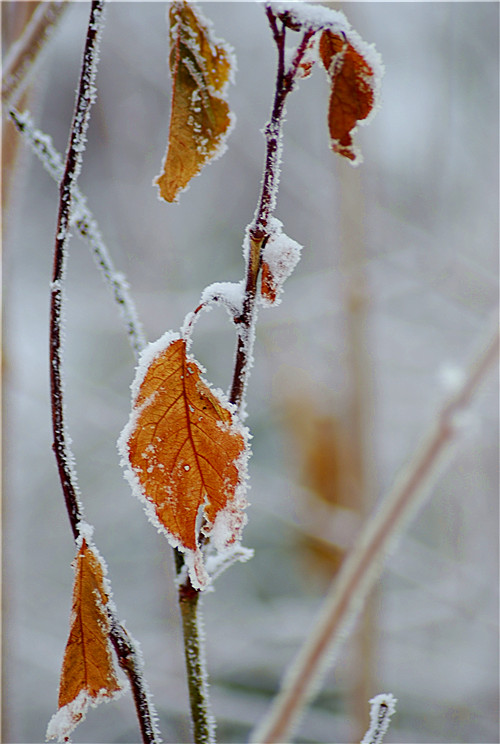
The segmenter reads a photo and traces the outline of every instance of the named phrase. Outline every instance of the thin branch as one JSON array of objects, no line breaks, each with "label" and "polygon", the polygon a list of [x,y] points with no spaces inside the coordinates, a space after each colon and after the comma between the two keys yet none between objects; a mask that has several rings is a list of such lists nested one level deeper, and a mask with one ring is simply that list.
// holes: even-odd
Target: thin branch
[{"label": "thin branch", "polygon": [[[59,475],[74,539],[78,539],[84,511],[79,500],[76,472],[73,467],[73,457],[65,430],[62,376],[62,354],[63,286],[66,258],[66,248],[69,238],[76,181],[81,167],[82,155],[90,114],[90,109],[95,97],[94,85],[99,44],[102,27],[103,0],[95,0],[92,4],[87,34],[76,106],[72,124],[66,162],[60,186],[60,195],[53,266],[50,319],[50,365],[51,395],[54,448]],[[115,649],[120,666],[128,676],[131,686],[142,736],[144,744],[159,744],[160,740],[155,724],[155,714],[142,672],[140,658],[132,640],[123,626],[118,622],[113,610],[108,607],[110,622],[110,639]]]},{"label": "thin branch", "polygon": [[395,712],[397,700],[391,693],[383,693],[378,695],[370,700],[371,707],[370,716],[370,727],[362,739],[361,744],[382,744],[385,734],[389,728],[391,717]]},{"label": "thin branch", "polygon": [[[73,207],[71,215],[71,224],[75,224],[81,236],[89,243],[95,262],[118,305],[127,330],[127,334],[136,359],[146,344],[146,341],[134,302],[129,292],[127,281],[121,273],[116,270],[97,223],[87,205],[85,197],[75,183],[72,194]],[[35,127],[28,112],[20,113],[14,109],[10,109],[10,117],[19,132],[23,134],[32,150],[40,160],[47,171],[55,181],[60,182],[64,173],[64,168],[61,156],[54,147],[50,136],[43,133]]]},{"label": "thin branch", "polygon": [[276,205],[276,196],[280,173],[282,131],[284,122],[286,98],[294,86],[298,70],[315,30],[309,29],[305,31],[289,69],[285,70],[285,38],[286,28],[284,24],[279,29],[274,11],[268,4],[265,9],[278,51],[278,64],[275,93],[271,117],[265,128],[266,148],[263,182],[256,214],[248,232],[249,244],[246,269],[245,290],[242,314],[238,319],[239,328],[232,384],[229,397],[231,402],[242,411],[253,347],[257,290],[262,251],[269,236],[268,224]]},{"label": "thin branch", "polygon": [[383,558],[394,545],[408,523],[425,500],[456,439],[461,426],[460,418],[470,405],[481,384],[498,357],[499,345],[498,327],[493,333],[474,362],[459,390],[443,407],[437,417],[435,426],[404,470],[400,474],[393,488],[382,501],[376,514],[369,520],[331,587],[319,616],[308,638],[286,672],[280,690],[267,716],[252,734],[251,741],[260,744],[275,744],[291,740],[290,736],[303,710],[319,686],[327,669],[332,663],[373,585],[381,574]]},{"label": "thin branch", "polygon": [[67,0],[60,2],[40,2],[19,39],[12,45],[3,68],[2,83],[2,102],[5,112],[16,103],[24,90],[41,52],[50,38],[63,14],[70,4]]},{"label": "thin branch", "polygon": [[188,580],[179,590],[179,599],[184,639],[185,657],[193,730],[194,744],[213,744],[215,740],[215,722],[210,712],[207,677],[204,650],[204,639],[201,627],[200,604],[200,592],[193,588]]}]

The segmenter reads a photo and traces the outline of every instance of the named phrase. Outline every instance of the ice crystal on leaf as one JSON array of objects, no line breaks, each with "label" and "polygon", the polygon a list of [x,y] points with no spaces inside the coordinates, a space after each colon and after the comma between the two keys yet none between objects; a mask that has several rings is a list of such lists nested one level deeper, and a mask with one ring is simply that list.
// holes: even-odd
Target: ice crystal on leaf
[{"label": "ice crystal on leaf", "polygon": [[133,387],[133,408],[131,417],[120,438],[119,445],[128,478],[137,496],[145,503],[147,512],[153,522],[167,537],[170,543],[185,553],[185,560],[192,583],[197,588],[205,588],[209,580],[200,546],[202,539],[210,536],[215,549],[222,550],[237,543],[246,520],[246,468],[248,456],[248,432],[239,422],[232,407],[222,392],[211,388],[201,377],[203,369],[187,351],[185,339],[169,332],[142,355]]},{"label": "ice crystal on leaf", "polygon": [[210,23],[193,4],[180,0],[172,3],[169,11],[170,31],[170,49],[169,64],[172,80],[172,95],[168,146],[162,173],[156,179],[160,197],[169,202],[176,201],[180,192],[186,189],[192,178],[199,173],[204,165],[211,160],[222,155],[226,148],[225,141],[234,123],[234,115],[230,112],[226,97],[227,87],[232,78],[236,66],[231,48],[224,42],[214,37]]},{"label": "ice crystal on leaf", "polygon": [[67,741],[70,734],[80,721],[84,719],[89,705],[95,706],[103,701],[108,701],[120,695],[123,689],[117,678],[113,663],[111,645],[109,639],[109,620],[106,608],[110,601],[109,590],[105,577],[106,568],[91,541],[91,529],[82,530],[79,550],[75,559],[75,573],[70,632],[65,651],[60,681],[58,710],[49,723],[47,731],[47,740],[56,739],[61,742]]}]

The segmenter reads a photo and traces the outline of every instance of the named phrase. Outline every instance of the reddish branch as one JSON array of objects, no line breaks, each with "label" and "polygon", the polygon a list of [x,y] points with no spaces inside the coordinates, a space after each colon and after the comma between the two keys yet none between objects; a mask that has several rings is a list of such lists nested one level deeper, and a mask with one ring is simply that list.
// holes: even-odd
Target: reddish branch
[{"label": "reddish branch", "polygon": [[245,291],[242,314],[238,319],[239,329],[233,377],[229,400],[240,409],[243,403],[251,356],[255,306],[261,262],[262,251],[269,236],[268,224],[275,207],[280,167],[280,144],[284,119],[286,98],[293,89],[300,64],[303,59],[315,30],[307,29],[296,51],[294,59],[289,69],[285,70],[285,45],[286,23],[278,24],[277,17],[270,7],[266,5],[266,12],[278,53],[278,64],[275,95],[270,119],[265,128],[266,150],[263,183],[256,215],[249,229],[249,253],[247,258]]},{"label": "reddish branch", "polygon": [[[73,192],[81,165],[83,147],[94,95],[94,82],[104,0],[95,0],[92,4],[75,111],[72,124],[64,173],[60,185],[60,196],[53,266],[50,314],[50,371],[53,438],[53,447],[69,519],[75,542],[79,536],[79,525],[84,515],[78,496],[76,474],[72,464],[73,458],[65,432],[62,377],[62,328],[63,286],[66,258],[66,246],[69,236]],[[141,732],[144,744],[157,744],[158,739],[155,727],[154,717],[136,648],[125,628],[120,624],[112,610],[108,607],[110,626],[109,636],[117,655],[119,664],[129,678]]]}]

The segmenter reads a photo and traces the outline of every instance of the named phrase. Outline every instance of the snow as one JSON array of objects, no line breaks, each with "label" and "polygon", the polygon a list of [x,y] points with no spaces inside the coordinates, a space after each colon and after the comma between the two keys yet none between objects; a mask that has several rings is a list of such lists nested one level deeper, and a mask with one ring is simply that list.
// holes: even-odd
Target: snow
[{"label": "snow", "polygon": [[346,31],[351,27],[343,13],[321,5],[304,2],[278,2],[269,4],[275,13],[288,13],[295,21],[308,28],[314,29],[318,29],[329,27],[339,31]]},{"label": "snow", "polygon": [[286,235],[282,230],[283,225],[279,219],[272,217],[269,221],[270,236],[263,250],[262,259],[267,265],[271,273],[277,297],[274,302],[267,298],[261,295],[260,302],[265,306],[269,306],[275,304],[279,304],[282,300],[278,297],[282,292],[284,282],[292,273],[299,261],[302,249],[301,245]]},{"label": "snow", "polygon": [[371,707],[370,714],[370,727],[360,744],[381,744],[389,726],[391,717],[395,713],[397,700],[391,693],[381,693],[370,700]]},{"label": "snow", "polygon": [[65,742],[69,741],[69,736],[79,723],[85,719],[89,706],[96,707],[103,702],[109,702],[118,698],[124,693],[125,688],[121,687],[117,691],[111,694],[105,689],[100,690],[96,696],[92,697],[84,690],[80,691],[76,698],[66,705],[62,707],[54,714],[49,722],[47,729],[46,736],[47,741],[55,739],[59,742]]},{"label": "snow", "polygon": [[241,314],[243,306],[244,294],[244,279],[239,282],[216,282],[206,287],[203,291],[201,297],[201,302],[207,305],[213,303],[220,302],[225,306],[229,313],[233,318]]}]

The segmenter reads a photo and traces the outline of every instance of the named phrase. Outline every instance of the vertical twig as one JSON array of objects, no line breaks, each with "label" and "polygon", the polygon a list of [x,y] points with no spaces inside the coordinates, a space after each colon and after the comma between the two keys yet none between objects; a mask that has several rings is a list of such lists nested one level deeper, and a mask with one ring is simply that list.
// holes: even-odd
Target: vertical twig
[{"label": "vertical twig", "polygon": [[[71,130],[65,167],[60,186],[60,196],[56,234],[51,292],[50,323],[50,371],[53,438],[53,446],[62,488],[72,531],[75,541],[79,536],[79,527],[83,517],[83,510],[79,500],[76,473],[73,466],[73,457],[65,430],[62,376],[62,351],[63,287],[66,259],[66,247],[70,235],[71,213],[77,178],[80,170],[91,106],[95,97],[94,83],[95,79],[98,49],[102,27],[103,0],[93,0],[91,9],[76,105]],[[160,739],[155,724],[155,715],[143,675],[137,650],[126,630],[118,621],[113,610],[108,607],[108,614],[110,618],[110,639],[116,651],[119,663],[129,679],[144,744],[159,744]]]},{"label": "vertical twig", "polygon": [[285,24],[278,28],[277,18],[271,7],[267,5],[266,12],[278,53],[278,65],[274,100],[270,119],[265,128],[266,148],[263,182],[255,217],[249,228],[249,247],[246,269],[246,280],[242,314],[237,320],[238,326],[238,336],[232,384],[229,399],[241,412],[244,404],[244,398],[253,346],[256,302],[258,279],[261,266],[261,254],[269,235],[268,224],[276,205],[276,196],[280,173],[281,141],[285,110],[286,99],[294,86],[298,69],[307,49],[310,40],[315,32],[314,28],[305,31],[289,69],[285,70]]},{"label": "vertical twig", "polygon": [[210,712],[209,705],[208,686],[204,652],[204,640],[201,626],[200,607],[200,592],[192,587],[189,581],[179,589],[179,601],[184,639],[185,659],[193,729],[194,744],[213,744],[215,740],[215,722]]},{"label": "vertical twig", "polygon": [[[265,128],[266,152],[263,184],[255,217],[249,228],[249,248],[246,265],[245,292],[241,316],[236,319],[238,327],[238,337],[232,383],[229,399],[242,412],[249,365],[252,354],[257,286],[261,263],[261,252],[268,238],[268,223],[276,204],[276,194],[280,168],[280,147],[286,97],[293,88],[299,65],[306,51],[308,43],[315,31],[309,30],[305,32],[289,70],[285,71],[285,24],[279,29],[274,12],[266,5],[266,12],[278,51],[278,68],[275,95],[270,120]],[[203,654],[203,640],[200,634],[199,591],[193,588],[188,575],[179,586],[179,601],[182,618],[191,710],[195,744],[205,744],[213,741],[215,724],[209,712],[209,703]],[[177,575],[182,571],[183,561],[182,555],[176,550]]]},{"label": "vertical twig", "polygon": [[393,546],[403,530],[424,500],[456,437],[456,430],[460,428],[460,417],[468,407],[490,368],[498,358],[499,334],[497,327],[472,365],[459,390],[444,406],[439,413],[434,427],[405,469],[400,474],[393,488],[383,499],[377,512],[367,523],[331,587],[318,618],[308,638],[286,672],[279,692],[267,716],[252,734],[251,741],[260,744],[277,744],[285,741],[290,742],[290,736],[305,706],[313,695],[344,640],[366,597],[382,570],[382,559]]}]

